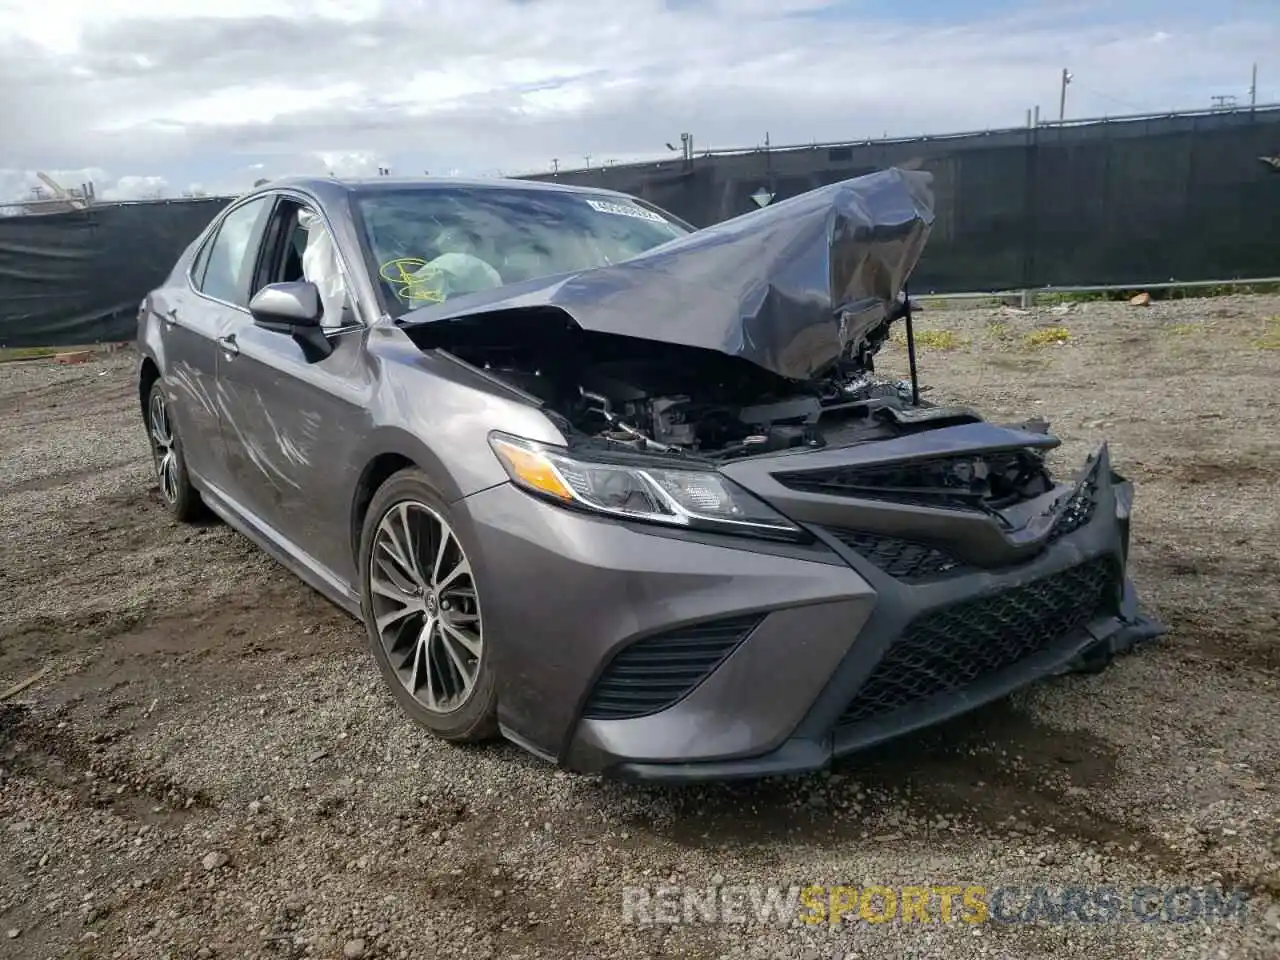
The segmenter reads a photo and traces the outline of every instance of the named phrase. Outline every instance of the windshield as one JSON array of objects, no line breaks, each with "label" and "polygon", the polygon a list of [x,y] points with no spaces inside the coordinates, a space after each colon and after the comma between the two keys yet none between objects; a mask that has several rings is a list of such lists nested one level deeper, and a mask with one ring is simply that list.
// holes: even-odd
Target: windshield
[{"label": "windshield", "polygon": [[546,190],[492,187],[426,188],[356,192],[354,202],[384,304],[393,316],[453,297],[531,279],[617,263],[691,232],[687,226],[632,198]]}]

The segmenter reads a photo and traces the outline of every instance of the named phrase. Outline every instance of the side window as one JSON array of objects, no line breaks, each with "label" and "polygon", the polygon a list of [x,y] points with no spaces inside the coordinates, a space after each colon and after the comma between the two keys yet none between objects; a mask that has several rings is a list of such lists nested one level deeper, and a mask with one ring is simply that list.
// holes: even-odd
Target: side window
[{"label": "side window", "polygon": [[201,292],[210,297],[241,306],[247,306],[249,282],[254,265],[256,249],[250,249],[249,241],[253,235],[255,226],[267,203],[266,196],[251,201],[231,212],[223,221],[210,247],[205,272],[200,285]]},{"label": "side window", "polygon": [[210,252],[213,246],[213,238],[209,237],[202,244],[194,259],[191,270],[191,278],[198,290],[202,286],[205,271],[208,263]]},{"label": "side window", "polygon": [[329,329],[357,324],[358,320],[343,270],[342,261],[335,242],[322,217],[312,207],[292,198],[285,198],[280,201],[265,231],[264,247],[266,254],[259,263],[253,286],[255,291],[268,283],[300,281],[307,281],[317,286],[322,306],[322,326]]}]

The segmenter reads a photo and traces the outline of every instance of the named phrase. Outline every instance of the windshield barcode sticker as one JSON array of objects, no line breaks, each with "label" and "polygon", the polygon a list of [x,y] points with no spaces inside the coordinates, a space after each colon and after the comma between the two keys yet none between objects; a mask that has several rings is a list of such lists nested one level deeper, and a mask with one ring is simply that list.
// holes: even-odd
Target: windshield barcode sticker
[{"label": "windshield barcode sticker", "polygon": [[586,203],[593,209],[599,212],[636,218],[662,224],[666,223],[665,219],[659,215],[641,207],[594,199],[587,199]]}]

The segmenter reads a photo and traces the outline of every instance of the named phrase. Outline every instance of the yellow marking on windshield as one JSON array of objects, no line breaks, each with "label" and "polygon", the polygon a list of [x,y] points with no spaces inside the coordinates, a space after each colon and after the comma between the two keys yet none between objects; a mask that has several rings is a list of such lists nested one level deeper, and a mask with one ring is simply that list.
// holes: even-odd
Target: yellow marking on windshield
[{"label": "yellow marking on windshield", "polygon": [[423,274],[422,269],[427,266],[427,262],[419,258],[399,258],[383,263],[379,268],[379,276],[390,284],[396,295],[405,301],[423,301],[431,303],[439,303],[445,300],[443,285],[444,276],[442,271],[433,270]]}]

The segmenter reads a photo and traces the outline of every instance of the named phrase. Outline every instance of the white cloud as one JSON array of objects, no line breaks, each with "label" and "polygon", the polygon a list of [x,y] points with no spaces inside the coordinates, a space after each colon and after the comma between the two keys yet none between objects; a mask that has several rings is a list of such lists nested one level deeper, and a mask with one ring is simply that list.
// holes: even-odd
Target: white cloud
[{"label": "white cloud", "polygon": [[[208,192],[199,184],[190,184],[183,188],[176,187],[163,176],[147,176],[129,175],[113,177],[101,168],[84,168],[72,170],[55,170],[41,171],[60,187],[75,196],[82,196],[90,184],[98,201],[131,201],[157,199],[176,196],[182,193],[201,194]],[[56,199],[52,188],[33,171],[0,168],[0,202],[39,198]]]},{"label": "white cloud", "polygon": [[[379,168],[386,165],[376,154],[366,151],[350,151],[346,152],[321,152],[315,156],[326,172],[336,177],[367,177],[376,175]],[[310,169],[298,173],[310,173]]]},{"label": "white cloud", "polygon": [[698,148],[755,145],[768,133],[775,144],[1017,125],[1034,104],[1056,114],[1059,70],[1069,65],[1074,77],[1067,101],[1072,116],[1207,105],[1212,93],[1246,95],[1250,62],[1260,61],[1261,99],[1280,95],[1280,12],[1272,0],[1248,0],[1207,8],[1182,0],[1106,4],[1087,0],[1050,5],[1030,0],[1010,13],[983,14],[981,6],[957,5],[951,17],[912,20],[912,4],[826,0],[630,0],[615,5],[583,0],[191,0],[182,5],[151,0],[0,0],[0,161],[0,198],[29,188],[33,170],[94,168],[99,197],[202,183],[212,190],[239,191],[261,177],[298,173],[404,171],[513,172],[548,168],[556,156],[563,167],[662,154],[682,130],[693,131]]},{"label": "white cloud", "polygon": [[168,181],[162,176],[143,176],[127,175],[118,179],[114,184],[98,192],[97,196],[104,200],[125,200],[156,199],[173,194]]}]

